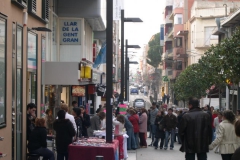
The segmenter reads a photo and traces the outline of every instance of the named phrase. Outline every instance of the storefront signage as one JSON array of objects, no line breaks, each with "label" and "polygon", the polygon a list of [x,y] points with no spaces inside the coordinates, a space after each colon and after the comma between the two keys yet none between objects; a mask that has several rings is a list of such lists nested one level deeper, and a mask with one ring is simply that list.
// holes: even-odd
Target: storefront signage
[{"label": "storefront signage", "polygon": [[85,95],[86,89],[85,91],[85,86],[72,86],[72,96],[79,97],[85,97]]},{"label": "storefront signage", "polygon": [[81,20],[77,19],[61,19],[60,22],[60,44],[63,45],[80,45],[81,43]]}]

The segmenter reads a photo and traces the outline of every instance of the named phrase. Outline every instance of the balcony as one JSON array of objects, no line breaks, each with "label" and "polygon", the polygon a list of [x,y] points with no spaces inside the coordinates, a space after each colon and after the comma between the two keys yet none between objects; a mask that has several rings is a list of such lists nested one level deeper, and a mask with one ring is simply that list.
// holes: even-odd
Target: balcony
[{"label": "balcony", "polygon": [[171,48],[172,49],[167,49],[166,52],[166,57],[168,58],[172,58],[173,56],[173,49]]},{"label": "balcony", "polygon": [[165,0],[165,7],[169,6],[173,6],[173,0]]},{"label": "balcony", "polygon": [[210,47],[211,45],[215,45],[218,44],[218,39],[211,39],[211,35],[208,39],[202,38],[197,38],[196,41],[192,42],[194,43],[194,47],[197,49],[206,49]]},{"label": "balcony", "polygon": [[172,37],[168,37],[168,35],[167,33],[164,37],[164,42],[171,41],[173,41],[173,38]]},{"label": "balcony", "polygon": [[[210,8],[196,8],[191,10],[191,14],[192,16],[191,18],[195,17],[198,18],[203,18],[201,19],[207,18],[220,17],[224,17],[225,15],[225,7],[218,8],[212,7]],[[230,11],[228,8],[227,13],[228,16],[230,12]]]},{"label": "balcony", "polygon": [[170,19],[170,15],[167,15],[165,18],[165,24],[172,24],[174,22],[172,21],[174,20]]},{"label": "balcony", "polygon": [[184,49],[182,48],[174,48],[173,51],[173,55],[175,58],[175,59],[179,57],[180,57],[180,55],[184,54]]},{"label": "balcony", "polygon": [[173,35],[174,31],[172,27],[168,35],[168,38],[173,38]]}]

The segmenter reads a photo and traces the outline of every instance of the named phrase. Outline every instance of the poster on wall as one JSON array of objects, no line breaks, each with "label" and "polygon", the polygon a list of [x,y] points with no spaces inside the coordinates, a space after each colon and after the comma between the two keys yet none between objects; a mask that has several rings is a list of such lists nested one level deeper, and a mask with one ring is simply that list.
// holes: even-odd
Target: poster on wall
[{"label": "poster on wall", "polygon": [[86,93],[85,86],[72,86],[72,96],[77,97],[85,97],[85,91]]},{"label": "poster on wall", "polygon": [[36,64],[37,52],[37,39],[35,34],[31,32],[28,32],[28,52],[27,50],[28,56],[28,68],[31,69],[36,69],[37,67],[36,68],[37,62]]},{"label": "poster on wall", "polygon": [[60,44],[63,45],[80,45],[81,43],[81,20],[77,19],[61,19],[59,25],[60,23]]}]

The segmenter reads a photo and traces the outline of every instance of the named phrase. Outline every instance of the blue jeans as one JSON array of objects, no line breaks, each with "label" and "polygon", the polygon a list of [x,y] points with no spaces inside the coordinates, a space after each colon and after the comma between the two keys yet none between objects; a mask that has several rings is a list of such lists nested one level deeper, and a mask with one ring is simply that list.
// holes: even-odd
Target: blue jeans
[{"label": "blue jeans", "polygon": [[57,160],[64,160],[64,156],[65,158],[65,160],[68,160],[68,153],[67,152],[65,153],[57,153]]},{"label": "blue jeans", "polygon": [[127,130],[127,136],[128,134],[129,138],[127,138],[127,148],[128,150],[135,149],[137,148],[134,134],[133,128]]},{"label": "blue jeans", "polygon": [[151,143],[155,142],[154,141],[156,130],[156,125],[155,124],[151,124],[150,128],[151,126],[151,132],[152,134],[151,139],[152,137],[152,142]]},{"label": "blue jeans", "polygon": [[47,148],[40,148],[31,152],[32,153],[37,154],[43,157],[43,159],[41,160],[55,160],[54,153],[50,150]]},{"label": "blue jeans", "polygon": [[212,141],[214,141],[216,137],[215,136],[215,128],[212,128]]},{"label": "blue jeans", "polygon": [[139,133],[134,133],[135,139],[136,144],[137,148],[140,148],[139,139]]},{"label": "blue jeans", "polygon": [[170,148],[174,148],[174,143],[175,133],[175,129],[170,130],[172,131],[165,131],[165,144],[164,148],[168,148],[168,139],[171,134],[171,141]]}]

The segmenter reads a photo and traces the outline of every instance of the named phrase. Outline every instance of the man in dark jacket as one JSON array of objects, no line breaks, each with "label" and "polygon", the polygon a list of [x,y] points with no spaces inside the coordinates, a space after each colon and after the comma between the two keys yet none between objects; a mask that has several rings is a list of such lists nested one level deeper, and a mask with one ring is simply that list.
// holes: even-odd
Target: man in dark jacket
[{"label": "man in dark jacket", "polygon": [[91,126],[90,117],[87,113],[86,115],[85,108],[84,107],[80,107],[81,111],[82,123],[82,128],[83,126],[82,131],[82,136],[85,137],[89,137],[88,134],[87,129]]},{"label": "man in dark jacket", "polygon": [[35,104],[33,103],[29,103],[27,106],[27,140],[29,140],[31,132],[32,132],[35,127],[36,110],[37,108]]},{"label": "man in dark jacket", "polygon": [[68,159],[68,145],[72,143],[73,138],[75,135],[76,134],[73,125],[69,119],[65,119],[65,114],[66,114],[64,110],[59,110],[57,115],[58,117],[58,119],[53,123],[53,127],[56,132],[56,141],[57,155],[57,159],[64,159],[65,156],[65,159]]},{"label": "man in dark jacket", "polygon": [[168,110],[168,114],[164,117],[163,122],[164,129],[165,133],[165,142],[164,149],[167,150],[168,146],[168,139],[171,134],[171,142],[170,147],[171,151],[174,147],[174,145],[175,131],[177,123],[177,119],[175,115],[172,114],[173,110],[174,109],[170,108]]},{"label": "man in dark jacket", "polygon": [[210,122],[209,124],[210,118],[209,114],[203,111],[199,108],[199,100],[196,98],[189,98],[189,112],[183,115],[179,128],[179,135],[181,136],[182,144],[180,151],[185,152],[186,152],[186,160],[194,160],[195,158],[195,154],[197,154],[198,160],[207,160],[207,154],[205,154],[209,151],[209,147],[207,147],[211,144],[212,136],[212,130]]}]

